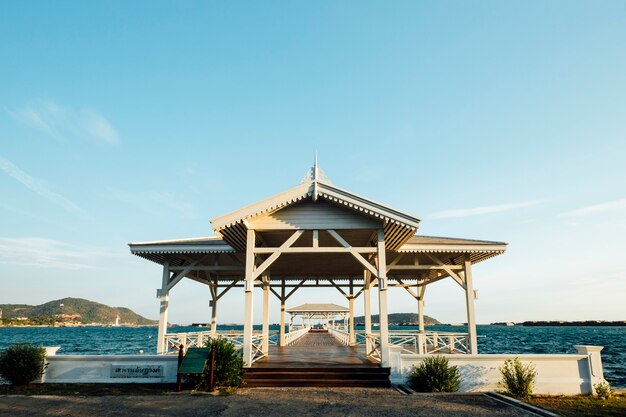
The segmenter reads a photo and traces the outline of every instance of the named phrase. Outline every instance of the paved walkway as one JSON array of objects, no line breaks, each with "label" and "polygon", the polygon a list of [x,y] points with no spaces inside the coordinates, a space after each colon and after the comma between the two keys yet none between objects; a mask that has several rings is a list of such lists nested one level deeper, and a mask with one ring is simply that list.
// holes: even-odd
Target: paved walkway
[{"label": "paved walkway", "polygon": [[0,416],[22,417],[39,416],[97,417],[104,416],[126,417],[147,416],[197,417],[207,416],[228,417],[266,416],[297,417],[329,416],[334,417],[361,416],[366,417],[439,417],[443,416],[490,417],[518,417],[535,415],[512,407],[480,394],[437,394],[403,395],[392,389],[370,389],[348,388],[331,389],[313,388],[258,388],[254,389],[241,389],[231,396],[222,396],[178,394],[155,396],[102,396],[98,397],[64,396],[0,396]]}]

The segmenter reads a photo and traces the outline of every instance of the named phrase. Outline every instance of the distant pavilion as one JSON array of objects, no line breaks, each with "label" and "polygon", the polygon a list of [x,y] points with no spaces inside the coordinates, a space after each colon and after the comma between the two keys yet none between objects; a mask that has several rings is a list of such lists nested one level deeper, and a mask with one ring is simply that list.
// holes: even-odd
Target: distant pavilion
[{"label": "distant pavilion", "polygon": [[[163,267],[161,286],[156,292],[160,302],[157,350],[161,355],[169,350],[166,341],[169,295],[173,287],[185,278],[208,286],[211,294],[211,334],[216,335],[219,299],[232,288],[241,289],[244,315],[244,327],[242,341],[243,361],[250,367],[256,360],[269,355],[269,297],[271,292],[280,302],[280,323],[279,346],[286,346],[288,337],[285,333],[285,303],[294,292],[303,288],[320,287],[339,290],[348,302],[350,336],[349,343],[354,345],[354,301],[363,294],[366,352],[377,351],[381,366],[389,367],[390,338],[388,327],[388,296],[390,288],[400,288],[416,300],[420,333],[424,333],[424,298],[427,285],[448,278],[457,283],[464,293],[467,315],[467,353],[477,353],[477,342],[472,265],[505,252],[507,243],[416,235],[420,221],[417,217],[391,208],[333,185],[319,168],[316,161],[300,184],[283,192],[212,220],[214,237],[132,243],[128,246],[133,254],[157,263]],[[262,331],[260,335],[253,334],[253,291],[263,291]],[[372,333],[370,300],[373,289],[379,300],[379,333]]]},{"label": "distant pavilion", "polygon": [[335,328],[335,319],[341,317],[342,329],[347,328],[351,335],[354,334],[354,323],[347,324],[350,317],[354,321],[354,316],[351,317],[349,308],[344,307],[334,304],[318,304],[306,303],[286,310],[291,315],[290,319],[289,330],[291,331],[294,327],[294,320],[297,316],[301,318],[304,326],[310,326],[316,322],[320,324],[325,328]]}]

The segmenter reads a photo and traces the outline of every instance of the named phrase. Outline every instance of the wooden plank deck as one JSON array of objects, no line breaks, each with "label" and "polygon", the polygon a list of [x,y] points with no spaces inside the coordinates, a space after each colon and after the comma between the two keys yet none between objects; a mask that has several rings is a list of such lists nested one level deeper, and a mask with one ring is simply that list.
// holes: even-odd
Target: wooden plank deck
[{"label": "wooden plank deck", "polygon": [[274,346],[269,346],[269,356],[261,359],[253,364],[253,368],[266,368],[313,367],[378,367],[378,364],[365,358],[365,350],[364,346],[355,346],[353,347],[341,345],[333,336],[328,333],[322,332],[312,332],[303,336],[292,345],[284,347]]}]

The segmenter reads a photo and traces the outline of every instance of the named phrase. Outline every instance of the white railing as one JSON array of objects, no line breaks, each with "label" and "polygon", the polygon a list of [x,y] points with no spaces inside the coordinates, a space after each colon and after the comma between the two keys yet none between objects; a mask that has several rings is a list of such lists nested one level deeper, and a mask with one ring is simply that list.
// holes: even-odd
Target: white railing
[{"label": "white railing", "polygon": [[[167,354],[177,354],[181,345],[186,349],[190,347],[201,347],[205,346],[206,342],[212,338],[217,337],[225,338],[234,344],[235,349],[239,350],[243,348],[243,342],[244,336],[243,332],[237,331],[221,331],[214,335],[209,331],[194,332],[174,333],[164,335],[167,348]],[[253,363],[263,357],[267,356],[268,352],[263,352],[263,343],[266,338],[263,334],[258,333],[254,333],[252,337],[252,341]],[[269,335],[268,345],[277,345],[277,333],[274,332]]]},{"label": "white railing", "polygon": [[174,333],[165,335],[166,351],[168,353],[177,353],[181,345],[186,349],[190,347],[203,347],[207,341],[214,337],[210,331],[199,331],[201,332],[196,332]]},{"label": "white railing", "polygon": [[429,332],[425,334],[425,345],[424,349],[425,353],[462,353],[466,354],[470,353],[469,340],[468,334],[464,333],[434,332]]},{"label": "white railing", "polygon": [[328,327],[328,332],[338,341],[342,344],[346,346],[350,345],[350,337],[349,333],[340,330],[329,328]]},{"label": "white railing", "polygon": [[373,334],[364,334],[366,349],[366,357],[381,362],[380,343],[380,339],[379,335]]},{"label": "white railing", "polygon": [[263,352],[263,347],[264,343],[263,343],[267,336],[263,334],[253,334],[252,339],[252,363],[253,363],[262,358],[267,356],[268,352]]},{"label": "white railing", "polygon": [[[422,333],[418,332],[389,331],[389,345],[401,346],[404,353],[430,354],[453,353],[459,353],[466,354],[470,352],[469,347],[469,336],[465,333],[435,332],[430,331]],[[358,343],[366,345],[366,356],[379,361],[380,355],[379,347],[380,345],[380,334],[374,334],[366,335],[360,331],[357,335]]]},{"label": "white railing", "polygon": [[294,331],[287,332],[285,335],[285,342],[286,346],[288,346],[292,344],[297,340],[309,332],[310,327],[305,327],[298,330]]}]

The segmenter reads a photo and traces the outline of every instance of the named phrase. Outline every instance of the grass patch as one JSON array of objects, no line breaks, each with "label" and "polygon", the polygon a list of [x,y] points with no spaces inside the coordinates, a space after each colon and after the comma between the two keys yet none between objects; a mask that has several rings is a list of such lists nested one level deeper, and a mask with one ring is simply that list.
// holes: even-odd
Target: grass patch
[{"label": "grass patch", "polygon": [[530,398],[527,402],[564,416],[589,417],[621,417],[626,416],[626,395],[622,394],[616,394],[607,399],[603,399],[595,396],[537,396]]}]

